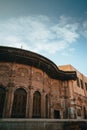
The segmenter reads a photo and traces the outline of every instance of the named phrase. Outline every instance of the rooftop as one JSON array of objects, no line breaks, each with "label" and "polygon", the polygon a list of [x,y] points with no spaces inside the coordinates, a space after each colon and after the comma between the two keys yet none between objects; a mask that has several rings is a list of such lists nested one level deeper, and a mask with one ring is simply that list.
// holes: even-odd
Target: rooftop
[{"label": "rooftop", "polygon": [[64,80],[68,80],[72,79],[75,80],[77,76],[76,77],[76,72],[74,71],[63,71],[58,68],[55,63],[54,63],[50,60],[43,56],[33,52],[24,50],[22,49],[14,48],[10,47],[6,47],[0,46],[0,61],[5,62],[14,62],[16,63],[29,65],[40,69],[46,72],[51,78],[56,79]]}]

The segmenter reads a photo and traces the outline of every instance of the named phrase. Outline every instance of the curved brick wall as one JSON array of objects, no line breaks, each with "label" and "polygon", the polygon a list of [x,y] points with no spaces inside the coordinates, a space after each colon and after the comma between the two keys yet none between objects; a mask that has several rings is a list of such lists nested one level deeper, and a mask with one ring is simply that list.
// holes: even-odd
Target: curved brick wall
[{"label": "curved brick wall", "polygon": [[[64,100],[60,97],[64,97],[64,93],[63,86],[66,85],[68,86],[68,80],[77,78],[76,77],[75,71],[71,72],[66,72],[59,70],[55,64],[53,62],[46,58],[42,56],[35,53],[30,52],[19,49],[12,48],[6,47],[0,47],[0,106],[2,106],[0,109],[0,117],[9,118],[7,117],[26,118],[63,118],[64,110],[64,103],[63,105]],[[67,88],[67,92],[68,94],[68,90]]]}]

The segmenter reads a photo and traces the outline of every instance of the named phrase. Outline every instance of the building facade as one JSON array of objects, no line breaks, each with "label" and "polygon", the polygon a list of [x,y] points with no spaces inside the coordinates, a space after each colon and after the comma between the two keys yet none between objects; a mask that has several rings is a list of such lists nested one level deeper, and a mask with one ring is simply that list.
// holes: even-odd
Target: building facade
[{"label": "building facade", "polygon": [[85,76],[77,70],[71,65],[62,65],[64,66],[59,66],[60,69],[66,71],[76,71],[77,77],[78,78],[74,81],[73,79],[71,82],[71,80],[67,83],[69,83],[69,87],[70,91],[69,90],[70,96],[69,100],[71,101],[70,105],[71,103],[71,108],[70,106],[72,113],[76,113],[73,115],[72,114],[72,118],[83,119],[87,119],[87,77]]},{"label": "building facade", "polygon": [[[72,67],[69,70],[67,66],[64,67],[62,66],[57,67],[53,62],[46,58],[38,54],[28,51],[20,49],[7,47],[0,47],[0,118],[57,118],[61,119],[65,118],[86,118],[86,114],[87,108],[86,106],[87,102],[87,78],[78,72]],[[80,84],[82,85],[83,84],[83,86],[79,86]]]}]

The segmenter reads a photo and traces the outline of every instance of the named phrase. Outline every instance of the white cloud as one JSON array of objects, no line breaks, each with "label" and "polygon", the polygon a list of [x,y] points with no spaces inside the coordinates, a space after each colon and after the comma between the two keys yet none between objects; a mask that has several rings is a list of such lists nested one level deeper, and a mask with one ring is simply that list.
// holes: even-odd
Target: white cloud
[{"label": "white cloud", "polygon": [[84,13],[87,14],[87,11]]},{"label": "white cloud", "polygon": [[83,22],[83,29],[81,33],[83,34],[83,37],[84,35],[87,39],[87,20]]},{"label": "white cloud", "polygon": [[66,42],[71,43],[76,41],[79,36],[79,34],[77,32],[78,27],[78,23],[68,23],[68,21],[66,20],[69,20],[64,17],[60,17],[60,22],[57,24],[52,28],[56,35],[59,39],[62,39]]},{"label": "white cloud", "polygon": [[0,45],[16,47],[20,48],[21,46],[21,44],[24,49],[31,50],[37,52],[45,51],[46,52],[52,54],[65,49],[75,42],[79,37],[78,30],[78,23],[73,22],[69,23],[71,20],[72,19],[61,16],[59,19],[58,23],[54,23],[49,17],[40,15],[41,16],[34,16],[24,17],[9,19],[10,20],[3,22],[5,23],[0,23]]},{"label": "white cloud", "polygon": [[65,49],[62,53],[62,55],[66,56],[70,56],[70,55],[74,54],[75,48],[67,48],[66,52]]}]

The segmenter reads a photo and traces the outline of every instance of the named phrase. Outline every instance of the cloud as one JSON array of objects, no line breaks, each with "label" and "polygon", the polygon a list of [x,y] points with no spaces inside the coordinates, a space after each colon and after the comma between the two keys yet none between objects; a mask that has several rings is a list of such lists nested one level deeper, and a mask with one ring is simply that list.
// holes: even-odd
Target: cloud
[{"label": "cloud", "polygon": [[62,53],[63,56],[69,56],[73,54],[74,54],[75,50],[75,48],[67,48],[67,50],[64,50]]},{"label": "cloud", "polygon": [[84,13],[87,14],[87,11]]},{"label": "cloud", "polygon": [[53,31],[54,31],[57,37],[57,38],[62,39],[66,42],[69,43],[70,43],[74,42],[78,39],[79,35],[77,32],[78,28],[78,23],[75,23],[71,24],[73,23],[68,23],[67,19],[64,17],[60,17],[60,22],[53,27]]},{"label": "cloud", "polygon": [[84,37],[87,38],[87,21],[86,19],[83,23],[83,28],[82,32],[81,32]]},{"label": "cloud", "polygon": [[71,44],[75,43],[78,38],[79,38],[78,27],[78,23],[74,22],[70,22],[72,21],[71,18],[67,18],[63,16],[62,15],[56,23],[55,24],[53,20],[46,16],[40,15],[38,16],[31,16],[25,17],[13,18],[3,22],[4,23],[0,22],[0,45],[15,47],[16,47],[20,48],[21,46],[25,49],[37,52],[39,52],[39,53],[43,51],[47,53],[53,54],[59,51],[61,51],[69,47],[70,47]]}]

